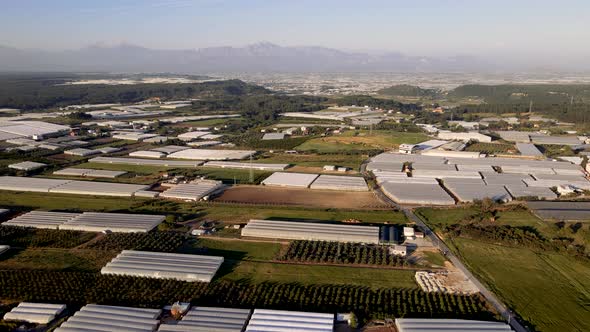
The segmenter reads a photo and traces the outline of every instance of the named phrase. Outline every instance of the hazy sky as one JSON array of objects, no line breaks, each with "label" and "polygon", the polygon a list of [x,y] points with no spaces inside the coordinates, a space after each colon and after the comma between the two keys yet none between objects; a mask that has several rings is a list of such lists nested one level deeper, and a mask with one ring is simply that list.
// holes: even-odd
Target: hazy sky
[{"label": "hazy sky", "polygon": [[178,49],[228,45],[237,46],[263,41],[289,46],[296,45],[314,45],[350,50],[387,50],[416,55],[455,54],[520,54],[544,56],[555,54],[578,56],[590,54],[590,0],[417,0],[413,1],[331,0],[96,0],[0,0],[0,44],[14,47],[54,49],[77,48],[100,42],[109,44],[125,42],[153,48]]}]

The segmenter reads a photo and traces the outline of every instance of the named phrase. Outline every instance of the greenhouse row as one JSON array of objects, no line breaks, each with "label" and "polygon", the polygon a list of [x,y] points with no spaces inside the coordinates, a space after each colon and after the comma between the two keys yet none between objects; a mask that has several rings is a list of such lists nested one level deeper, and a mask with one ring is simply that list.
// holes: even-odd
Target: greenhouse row
[{"label": "greenhouse row", "polygon": [[332,314],[304,312],[286,311],[259,309],[255,309],[245,331],[248,332],[260,332],[264,331],[281,332],[303,331],[324,332],[332,332],[334,328],[334,315]]},{"label": "greenhouse row", "polygon": [[45,192],[69,194],[91,195],[112,196],[133,196],[136,191],[148,189],[150,186],[118,183],[86,181],[52,179],[23,177],[1,176],[0,179],[0,190],[5,190],[31,192]]},{"label": "greenhouse row", "polygon": [[241,309],[212,307],[192,307],[186,314],[176,325],[168,324],[162,324],[158,330],[162,332],[242,332],[247,323],[251,313],[251,309]]},{"label": "greenhouse row", "polygon": [[80,213],[48,212],[42,211],[31,211],[3,223],[2,225],[51,229],[74,230],[93,232],[101,232],[105,231],[130,233],[131,232],[148,232],[164,221],[165,216],[161,215],[132,214],[88,212]]},{"label": "greenhouse row", "polygon": [[105,266],[101,270],[101,274],[109,274],[164,279],[172,279],[184,281],[191,281],[210,282],[221,265],[224,257],[154,252],[124,250]]},{"label": "greenhouse row", "polygon": [[394,320],[398,332],[417,332],[444,331],[467,332],[479,332],[483,331],[490,332],[503,332],[512,331],[509,325],[503,322],[481,321],[472,320],[452,319],[415,318],[398,318]]},{"label": "greenhouse row", "polygon": [[94,163],[112,164],[129,165],[148,166],[171,167],[184,167],[193,168],[202,165],[203,161],[188,161],[166,160],[143,159],[137,158],[111,157],[95,157],[97,158],[90,159],[89,162]]},{"label": "greenhouse row", "polygon": [[379,227],[367,226],[305,222],[297,222],[270,220],[250,220],[248,224],[242,229],[241,235],[247,237],[299,240],[327,241],[346,242],[373,243],[379,243]]},{"label": "greenhouse row", "polygon": [[89,177],[94,178],[115,178],[119,176],[123,175],[127,173],[126,171],[117,171],[103,170],[80,168],[67,168],[53,172],[54,175],[65,176]]},{"label": "greenhouse row", "polygon": [[278,164],[256,163],[239,162],[219,161],[209,161],[202,166],[209,167],[227,168],[234,169],[250,169],[268,171],[279,171],[284,170],[289,167],[289,164]]},{"label": "greenhouse row", "polygon": [[168,155],[169,158],[181,159],[198,160],[235,160],[244,159],[256,153],[256,151],[246,150],[224,150],[202,149],[188,149],[180,151]]},{"label": "greenhouse row", "polygon": [[89,304],[82,308],[55,330],[55,332],[100,332],[109,331],[132,332],[150,332],[155,331],[159,323],[159,317],[162,311],[158,309],[149,309]]},{"label": "greenhouse row", "polygon": [[7,321],[23,321],[28,323],[41,324],[47,324],[51,322],[65,310],[66,305],[62,304],[32,303],[30,302],[22,302],[4,315],[3,319]]},{"label": "greenhouse row", "polygon": [[176,199],[190,201],[198,201],[208,196],[224,189],[225,187],[220,181],[206,180],[200,180],[185,184],[179,184],[167,190],[158,196],[163,198]]}]

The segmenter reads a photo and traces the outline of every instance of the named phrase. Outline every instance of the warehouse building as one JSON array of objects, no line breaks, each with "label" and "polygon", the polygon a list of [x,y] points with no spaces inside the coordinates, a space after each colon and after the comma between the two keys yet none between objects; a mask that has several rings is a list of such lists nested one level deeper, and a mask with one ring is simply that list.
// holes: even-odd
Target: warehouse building
[{"label": "warehouse building", "polygon": [[485,142],[492,142],[492,138],[489,136],[481,134],[477,132],[459,132],[443,131],[439,131],[438,138],[445,140],[454,140],[466,142],[470,141]]},{"label": "warehouse building", "polygon": [[75,218],[81,214],[77,213],[53,212],[39,211],[33,211],[23,214],[1,224],[7,226],[29,227],[47,229],[59,229],[59,226]]},{"label": "warehouse building", "polygon": [[249,322],[245,332],[260,332],[264,331],[281,332],[305,331],[314,332],[333,332],[334,328],[334,314],[304,312],[286,311],[259,309],[255,309]]},{"label": "warehouse building", "polygon": [[164,198],[184,200],[189,201],[198,201],[218,192],[222,191],[225,187],[220,181],[206,180],[199,180],[186,184],[179,184],[167,190],[160,195],[160,197]]},{"label": "warehouse building", "polygon": [[271,186],[291,187],[308,188],[319,175],[318,174],[296,173],[275,172],[264,180],[263,180],[261,184]]},{"label": "warehouse building", "polygon": [[58,332],[105,332],[109,331],[146,332],[150,332],[155,331],[159,323],[159,317],[162,311],[158,309],[151,309],[90,304],[83,307],[59,327],[53,331]]},{"label": "warehouse building", "polygon": [[242,150],[223,150],[201,149],[188,149],[180,151],[168,155],[169,158],[181,159],[200,160],[237,160],[244,159],[253,155],[257,152],[256,151]]},{"label": "warehouse building", "polygon": [[128,158],[106,157],[95,157],[97,158],[90,159],[89,162],[94,163],[112,164],[129,165],[157,166],[162,167],[172,167],[193,168],[198,167],[204,163],[201,161],[188,161],[166,160],[158,160],[144,159]]},{"label": "warehouse building", "polygon": [[82,148],[75,148],[77,149],[73,149],[64,151],[64,154],[77,156],[84,157],[93,155],[98,154],[102,153],[101,152],[97,150],[94,150]]},{"label": "warehouse building", "polygon": [[59,227],[60,230],[75,230],[91,232],[108,232],[135,233],[141,232],[142,233],[148,232],[156,227],[165,220],[165,216],[161,215],[131,214],[111,213],[85,212],[63,223]]},{"label": "warehouse building", "polygon": [[192,282],[210,282],[223,262],[223,257],[186,254],[167,253],[155,252],[124,250],[105,266],[101,270],[101,274],[107,274],[122,275],[161,279],[171,279]]},{"label": "warehouse building", "polygon": [[289,167],[289,164],[277,164],[255,163],[244,163],[240,162],[220,161],[209,161],[202,166],[207,167],[213,167],[235,169],[251,169],[265,171],[279,171],[284,170]]},{"label": "warehouse building", "polygon": [[243,332],[250,317],[251,309],[243,309],[212,307],[193,307],[176,325],[162,324],[158,330],[160,332]]},{"label": "warehouse building", "polygon": [[341,176],[329,175],[321,175],[310,185],[310,189],[342,190],[340,191],[368,191],[368,188],[364,178],[362,177]]},{"label": "warehouse building", "polygon": [[8,168],[17,170],[22,171],[31,171],[43,168],[47,166],[46,164],[42,163],[27,161],[23,161],[25,162],[21,162],[13,164],[8,165]]},{"label": "warehouse building", "polygon": [[75,168],[67,168],[53,172],[54,175],[65,176],[87,177],[96,178],[115,178],[119,176],[123,175],[127,173],[126,171],[119,171],[99,170],[95,169]]},{"label": "warehouse building", "polygon": [[503,322],[478,321],[472,320],[450,319],[417,318],[397,318],[395,321],[396,327],[398,332],[425,332],[442,331],[465,332],[480,332],[484,331],[489,332],[503,332],[512,331],[509,325]]},{"label": "warehouse building", "polygon": [[32,303],[33,302],[22,302],[4,315],[3,319],[6,321],[17,321],[35,324],[43,324],[45,325],[50,323],[66,309],[66,305],[62,304]]},{"label": "warehouse building", "polygon": [[251,220],[242,230],[241,235],[247,237],[300,240],[326,241],[345,242],[373,243],[375,244],[379,243],[379,227],[351,225],[318,223],[306,222],[276,221],[275,220]]},{"label": "warehouse building", "polygon": [[519,151],[521,155],[525,156],[538,157],[543,157],[543,153],[533,144],[529,143],[516,143],[516,147]]}]

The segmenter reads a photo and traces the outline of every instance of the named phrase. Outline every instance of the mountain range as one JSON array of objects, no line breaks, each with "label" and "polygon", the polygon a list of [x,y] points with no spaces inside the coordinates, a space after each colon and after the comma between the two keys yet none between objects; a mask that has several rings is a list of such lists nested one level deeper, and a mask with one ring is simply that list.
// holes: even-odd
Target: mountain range
[{"label": "mountain range", "polygon": [[0,45],[0,71],[42,71],[147,72],[205,73],[218,72],[458,72],[503,70],[510,69],[481,58],[471,56],[431,57],[410,56],[394,52],[375,54],[364,52],[349,52],[330,48],[310,46],[282,46],[265,42],[239,47],[213,47],[196,49],[174,50],[152,49],[130,44],[123,44],[112,46],[94,45],[74,50],[52,51],[33,49],[19,49]]}]

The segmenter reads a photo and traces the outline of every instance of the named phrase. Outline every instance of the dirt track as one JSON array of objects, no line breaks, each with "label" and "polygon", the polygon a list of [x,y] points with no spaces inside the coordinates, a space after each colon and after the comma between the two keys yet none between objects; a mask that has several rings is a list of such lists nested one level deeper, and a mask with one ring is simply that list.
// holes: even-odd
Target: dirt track
[{"label": "dirt track", "polygon": [[276,187],[260,186],[237,186],[227,190],[220,196],[215,199],[215,201],[236,203],[280,205],[348,209],[388,209],[388,206],[378,200],[372,192],[352,192],[334,191]]}]

